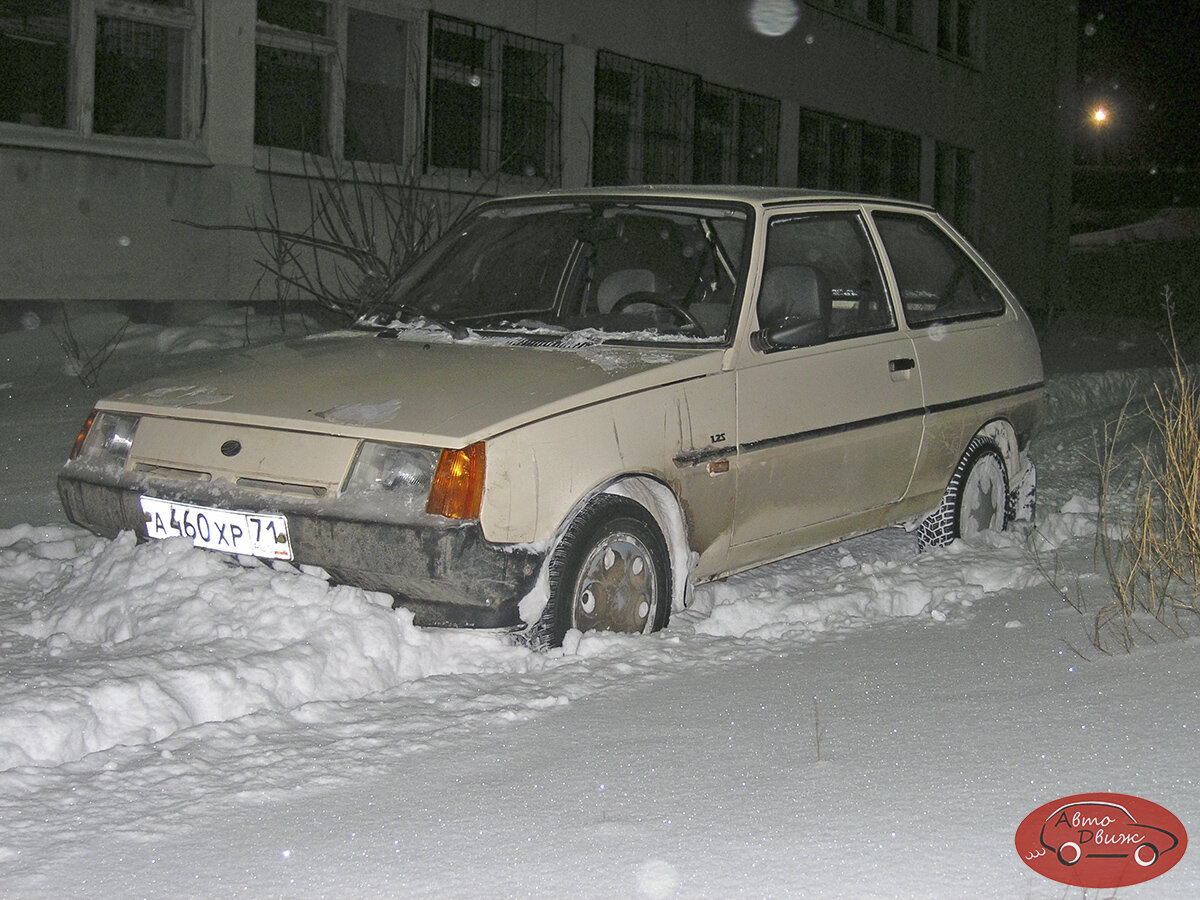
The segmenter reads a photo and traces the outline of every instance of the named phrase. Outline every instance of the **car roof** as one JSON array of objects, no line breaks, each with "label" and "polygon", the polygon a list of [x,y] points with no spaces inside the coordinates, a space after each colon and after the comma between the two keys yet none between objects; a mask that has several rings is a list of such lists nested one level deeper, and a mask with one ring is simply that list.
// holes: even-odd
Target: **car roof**
[{"label": "car roof", "polygon": [[732,185],[706,185],[644,184],[626,186],[561,189],[497,198],[503,200],[529,200],[541,198],[623,198],[643,200],[654,198],[665,199],[739,201],[765,207],[783,204],[837,202],[875,203],[933,211],[929,205],[918,202],[857,193],[782,187],[771,187]]}]

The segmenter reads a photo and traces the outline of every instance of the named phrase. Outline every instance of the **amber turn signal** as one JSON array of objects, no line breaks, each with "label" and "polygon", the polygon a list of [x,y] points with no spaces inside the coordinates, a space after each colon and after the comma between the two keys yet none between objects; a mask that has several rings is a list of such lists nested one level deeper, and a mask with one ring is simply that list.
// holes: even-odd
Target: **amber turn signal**
[{"label": "amber turn signal", "polygon": [[458,519],[478,519],[482,502],[485,468],[485,444],[480,441],[461,450],[442,450],[435,472],[426,507],[427,513]]},{"label": "amber turn signal", "polygon": [[97,410],[93,409],[87,418],[73,445],[69,455],[69,459],[75,459],[79,454],[82,448],[84,442],[94,422],[97,415]]}]

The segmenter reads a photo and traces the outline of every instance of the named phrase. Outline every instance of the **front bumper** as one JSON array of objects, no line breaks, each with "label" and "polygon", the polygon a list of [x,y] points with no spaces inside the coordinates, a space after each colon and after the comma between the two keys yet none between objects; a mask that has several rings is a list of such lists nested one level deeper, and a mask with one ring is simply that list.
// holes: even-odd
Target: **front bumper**
[{"label": "front bumper", "polygon": [[86,472],[65,471],[58,476],[58,491],[69,520],[105,537],[114,537],[122,530],[132,530],[140,540],[148,539],[139,497],[144,494],[168,500],[230,509],[277,512],[287,516],[295,563],[323,567],[336,582],[389,593],[397,605],[412,610],[417,625],[486,628],[515,628],[522,625],[517,605],[534,588],[545,554],[532,547],[492,544],[484,538],[478,522],[445,524],[403,523],[358,518],[339,513],[334,502],[325,508],[273,498],[269,504],[254,496],[215,499],[170,486],[108,484]]}]

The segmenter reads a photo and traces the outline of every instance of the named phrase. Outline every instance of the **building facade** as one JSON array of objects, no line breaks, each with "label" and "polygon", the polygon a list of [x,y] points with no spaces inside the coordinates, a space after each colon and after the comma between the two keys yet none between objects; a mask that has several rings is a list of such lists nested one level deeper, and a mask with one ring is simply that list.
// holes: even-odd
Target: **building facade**
[{"label": "building facade", "polygon": [[342,168],[450,199],[589,184],[747,183],[863,191],[931,202],[971,237],[1028,305],[1037,306],[1062,291],[1069,213],[1074,14],[1067,0],[468,0],[11,0],[0,3],[0,299],[270,299],[278,287],[262,279],[260,235],[227,227],[276,220],[302,231],[313,220],[313,174]]}]

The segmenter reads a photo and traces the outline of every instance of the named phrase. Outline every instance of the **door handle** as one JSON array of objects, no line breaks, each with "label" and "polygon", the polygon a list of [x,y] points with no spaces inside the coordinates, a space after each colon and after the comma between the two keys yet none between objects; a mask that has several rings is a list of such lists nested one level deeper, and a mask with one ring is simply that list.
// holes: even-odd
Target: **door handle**
[{"label": "door handle", "polygon": [[893,373],[907,371],[911,370],[915,368],[915,359],[903,357],[901,358],[895,358],[889,361],[889,371]]}]

